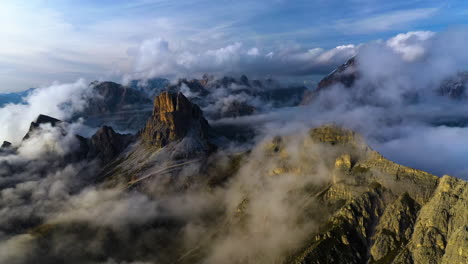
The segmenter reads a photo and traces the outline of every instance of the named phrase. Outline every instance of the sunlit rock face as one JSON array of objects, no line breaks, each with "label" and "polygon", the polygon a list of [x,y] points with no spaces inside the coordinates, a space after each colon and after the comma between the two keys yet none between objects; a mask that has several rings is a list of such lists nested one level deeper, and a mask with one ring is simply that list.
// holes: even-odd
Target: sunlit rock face
[{"label": "sunlit rock face", "polygon": [[145,127],[141,132],[141,138],[144,143],[159,148],[163,147],[172,142],[179,141],[186,137],[190,137],[202,144],[207,144],[209,126],[201,110],[197,105],[192,103],[181,93],[177,93],[163,92],[154,99],[154,107],[152,115],[147,122]]},{"label": "sunlit rock face", "polygon": [[314,141],[339,147],[330,184],[319,196],[323,203],[332,208],[339,204],[338,209],[332,213],[318,234],[310,239],[289,263],[447,263],[465,263],[468,259],[467,248],[468,242],[467,221],[468,201],[467,182],[450,176],[439,178],[428,173],[391,162],[367,146],[355,133],[332,126],[325,126],[311,130],[310,135]]}]

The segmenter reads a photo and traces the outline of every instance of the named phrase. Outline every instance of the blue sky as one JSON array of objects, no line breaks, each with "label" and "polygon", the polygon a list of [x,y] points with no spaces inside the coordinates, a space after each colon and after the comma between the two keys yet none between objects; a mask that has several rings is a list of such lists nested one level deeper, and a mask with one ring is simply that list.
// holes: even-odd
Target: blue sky
[{"label": "blue sky", "polygon": [[[412,31],[441,31],[454,26],[468,24],[468,2],[460,0],[437,1],[429,0],[384,1],[378,0],[300,0],[296,1],[276,0],[265,1],[257,0],[218,1],[196,0],[139,0],[135,1],[109,0],[92,1],[88,0],[0,0],[0,33],[2,37],[0,44],[0,93],[49,84],[54,81],[69,82],[79,78],[94,79],[117,79],[121,76],[135,71],[136,65],[142,65],[141,56],[142,45],[156,45],[165,49],[166,44],[171,51],[164,56],[156,56],[158,60],[166,58],[176,49],[178,54],[190,54],[179,58],[192,60],[207,51],[223,52],[242,47],[250,51],[257,49],[267,54],[269,50],[277,52],[287,49],[313,50],[319,48],[326,50],[342,45],[357,44],[379,39],[387,39],[397,34]],[[166,68],[157,72],[168,73],[171,68]],[[144,49],[152,54],[161,50]],[[313,69],[308,67],[308,74],[312,73]],[[213,70],[211,66],[202,69]]]}]

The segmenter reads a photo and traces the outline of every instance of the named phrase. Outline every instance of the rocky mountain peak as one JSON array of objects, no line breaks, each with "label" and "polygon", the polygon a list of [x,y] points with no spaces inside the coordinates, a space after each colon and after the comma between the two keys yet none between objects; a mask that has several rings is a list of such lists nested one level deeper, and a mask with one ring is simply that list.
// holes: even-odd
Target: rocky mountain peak
[{"label": "rocky mountain peak", "polygon": [[340,66],[335,70],[327,76],[320,81],[317,87],[318,90],[328,87],[335,84],[340,83],[347,87],[351,87],[354,83],[354,82],[358,77],[358,73],[356,67],[356,58],[354,57],[349,59],[346,63]]},{"label": "rocky mountain peak", "polygon": [[6,149],[11,147],[12,145],[11,143],[7,141],[3,141],[2,145],[1,145],[0,149]]},{"label": "rocky mountain peak", "polygon": [[32,124],[34,124],[38,126],[41,124],[49,123],[50,124],[53,126],[61,121],[57,119],[46,115],[40,114],[34,123],[33,121]]},{"label": "rocky mountain peak", "polygon": [[62,121],[52,117],[46,115],[40,114],[34,122],[31,122],[30,127],[27,133],[23,138],[23,140],[25,140],[29,138],[32,132],[38,128],[41,124],[49,124],[53,127],[55,127],[58,123],[62,122]]},{"label": "rocky mountain peak", "polygon": [[189,135],[203,141],[207,139],[209,127],[208,123],[204,117],[202,111],[197,105],[192,103],[180,92],[176,93],[168,92],[163,92],[154,99],[154,107],[152,115],[147,122],[145,127],[141,132],[141,137],[143,141],[153,146],[159,147],[163,147],[172,142],[180,140]]}]

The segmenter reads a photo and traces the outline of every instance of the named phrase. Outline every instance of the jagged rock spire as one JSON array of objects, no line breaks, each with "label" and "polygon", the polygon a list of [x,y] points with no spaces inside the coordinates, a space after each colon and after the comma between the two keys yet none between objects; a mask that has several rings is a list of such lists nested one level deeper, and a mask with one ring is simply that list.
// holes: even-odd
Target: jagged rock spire
[{"label": "jagged rock spire", "polygon": [[158,147],[163,147],[172,142],[180,140],[189,134],[194,137],[201,140],[206,140],[209,128],[208,122],[205,119],[201,110],[197,105],[192,103],[181,93],[164,92],[155,98],[154,103],[154,107],[152,115],[144,128],[141,132],[141,139],[147,144]]}]

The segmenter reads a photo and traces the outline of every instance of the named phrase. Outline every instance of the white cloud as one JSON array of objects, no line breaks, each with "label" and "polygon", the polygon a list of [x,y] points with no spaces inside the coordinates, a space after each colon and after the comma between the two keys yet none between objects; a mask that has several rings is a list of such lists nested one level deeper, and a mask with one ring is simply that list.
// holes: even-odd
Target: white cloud
[{"label": "white cloud", "polygon": [[78,111],[83,110],[87,103],[87,98],[92,96],[92,89],[88,89],[89,87],[85,80],[81,79],[73,83],[63,84],[55,84],[50,86],[37,89],[25,98],[25,104],[8,104],[0,109],[0,122],[2,125],[2,130],[0,130],[0,140],[6,140],[15,143],[19,143],[28,130],[31,122],[35,120],[39,114],[49,115],[55,118],[62,119],[70,118],[72,114]]},{"label": "white cloud", "polygon": [[345,45],[328,50],[318,48],[309,50],[298,47],[277,48],[272,50],[261,50],[257,47],[248,47],[239,41],[234,43],[214,49],[192,48],[185,44],[174,46],[169,41],[159,38],[144,41],[136,53],[131,55],[135,56],[134,72],[126,76],[126,80],[134,78],[148,78],[160,76],[170,77],[200,75],[205,73],[220,74],[240,74],[277,76],[302,75],[327,72],[356,54],[359,46]]},{"label": "white cloud", "polygon": [[434,32],[426,31],[417,31],[415,32],[411,32],[399,34],[392,38],[387,41],[387,45],[403,56],[403,59],[410,61],[415,60],[421,57],[425,54],[427,44],[429,39],[433,37],[435,34]]}]

